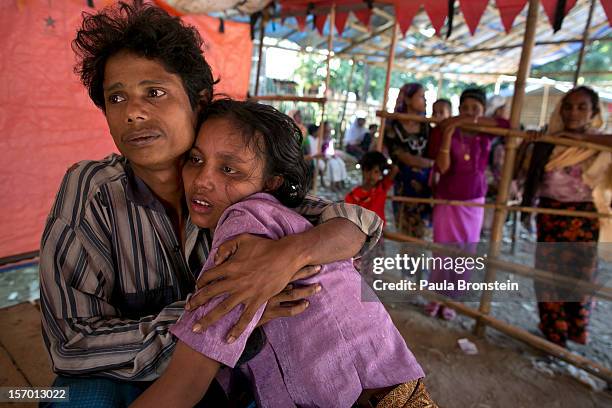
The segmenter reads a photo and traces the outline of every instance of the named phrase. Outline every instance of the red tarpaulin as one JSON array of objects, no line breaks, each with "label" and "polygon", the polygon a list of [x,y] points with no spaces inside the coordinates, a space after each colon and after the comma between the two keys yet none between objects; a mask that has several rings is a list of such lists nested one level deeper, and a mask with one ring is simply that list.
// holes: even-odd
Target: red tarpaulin
[{"label": "red tarpaulin", "polygon": [[[81,21],[81,11],[93,11],[84,0],[49,1],[45,0],[0,1],[0,158],[1,163],[0,202],[0,258],[37,249],[46,217],[66,169],[74,162],[87,159],[100,159],[115,150],[102,113],[93,104],[73,73],[74,57],[70,44]],[[251,61],[252,48],[249,25],[225,21],[225,33],[218,33],[219,20],[205,16],[183,18],[186,22],[197,27],[206,43],[205,55],[213,69],[214,77],[222,79],[215,91],[243,99],[247,93]],[[96,0],[95,6],[103,6],[105,2]]]}]

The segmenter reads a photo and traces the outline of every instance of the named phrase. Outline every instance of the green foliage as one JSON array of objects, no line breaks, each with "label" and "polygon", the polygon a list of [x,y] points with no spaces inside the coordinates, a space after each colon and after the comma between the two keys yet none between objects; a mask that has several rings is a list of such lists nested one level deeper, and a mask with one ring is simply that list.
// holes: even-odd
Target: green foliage
[{"label": "green foliage", "polygon": [[[612,42],[605,42],[595,41],[587,48],[581,69],[582,72],[595,71],[608,71],[612,65]],[[573,76],[571,73],[576,70],[578,57],[578,52],[560,59],[543,65],[532,70],[532,75],[537,76],[546,76],[552,79],[563,81],[573,81]],[[597,75],[585,75],[586,83],[592,83],[602,81],[608,81],[612,80],[612,74],[601,74]],[[558,75],[546,73],[568,71],[570,74]]]}]

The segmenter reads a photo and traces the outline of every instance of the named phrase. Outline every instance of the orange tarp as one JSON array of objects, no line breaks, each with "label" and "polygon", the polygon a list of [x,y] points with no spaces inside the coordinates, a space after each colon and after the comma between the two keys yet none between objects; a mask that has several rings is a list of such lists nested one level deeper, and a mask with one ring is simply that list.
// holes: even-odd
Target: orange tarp
[{"label": "orange tarp", "polygon": [[[82,11],[93,12],[85,0],[8,0],[0,3],[0,258],[38,249],[45,220],[66,169],[76,161],[102,158],[115,150],[103,114],[93,105],[73,71],[74,57],[70,44],[80,23]],[[247,92],[251,62],[252,45],[249,25],[225,21],[225,33],[218,33],[219,20],[206,16],[184,17],[186,22],[197,27],[205,41],[205,55],[212,67],[214,76],[222,80],[214,90],[238,98],[244,98]],[[93,3],[101,8],[106,2],[97,0]]]}]

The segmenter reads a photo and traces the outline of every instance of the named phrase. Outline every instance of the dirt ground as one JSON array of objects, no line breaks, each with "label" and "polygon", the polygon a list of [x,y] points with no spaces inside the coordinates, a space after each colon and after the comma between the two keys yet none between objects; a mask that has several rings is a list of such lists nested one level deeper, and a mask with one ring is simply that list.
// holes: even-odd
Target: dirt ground
[{"label": "dirt ground", "polygon": [[[460,319],[450,322],[425,316],[419,307],[405,303],[396,303],[387,307],[397,327],[426,372],[426,384],[430,394],[442,408],[503,408],[540,407],[544,408],[612,407],[612,394],[608,391],[595,391],[575,378],[558,370],[546,372],[541,368],[546,360],[544,356],[520,343],[490,330],[484,339],[478,339],[462,326],[466,323]],[[456,342],[462,338],[467,338],[477,345],[478,355],[465,355]]]}]

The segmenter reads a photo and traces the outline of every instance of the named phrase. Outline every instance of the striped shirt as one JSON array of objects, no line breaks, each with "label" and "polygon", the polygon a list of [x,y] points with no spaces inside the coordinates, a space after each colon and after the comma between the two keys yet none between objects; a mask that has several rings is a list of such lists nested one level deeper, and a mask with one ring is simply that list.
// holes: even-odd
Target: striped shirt
[{"label": "striped shirt", "polygon": [[[182,315],[185,297],[195,288],[196,277],[208,255],[211,238],[208,230],[198,228],[187,219],[185,230],[185,246],[179,243],[168,215],[144,182],[135,176],[125,157],[114,154],[103,160],[80,162],[69,169],[63,180],[43,232],[40,257],[40,284],[43,336],[56,373],[71,375],[94,375],[126,380],[154,380],[163,371],[174,346],[174,339],[168,329]],[[340,203],[334,204],[309,195],[297,211],[314,223],[321,223],[336,217],[343,217],[355,223],[368,237],[361,253],[366,252],[376,243],[382,231],[382,222],[375,214],[360,207]]]}]

